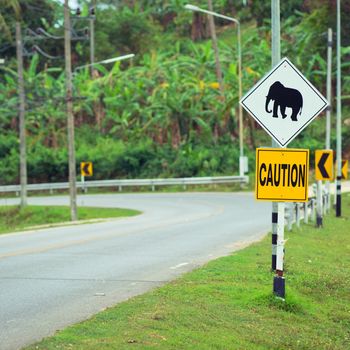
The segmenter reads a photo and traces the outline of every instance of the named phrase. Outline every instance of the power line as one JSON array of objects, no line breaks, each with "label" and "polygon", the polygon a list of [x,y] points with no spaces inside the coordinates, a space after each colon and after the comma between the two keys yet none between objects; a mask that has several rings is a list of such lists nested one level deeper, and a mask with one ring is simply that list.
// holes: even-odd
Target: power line
[{"label": "power line", "polygon": [[39,47],[38,45],[34,45],[32,48],[37,52],[38,52],[43,56],[49,59],[55,60],[57,59],[61,59],[64,57],[62,56],[53,56],[48,54]]}]

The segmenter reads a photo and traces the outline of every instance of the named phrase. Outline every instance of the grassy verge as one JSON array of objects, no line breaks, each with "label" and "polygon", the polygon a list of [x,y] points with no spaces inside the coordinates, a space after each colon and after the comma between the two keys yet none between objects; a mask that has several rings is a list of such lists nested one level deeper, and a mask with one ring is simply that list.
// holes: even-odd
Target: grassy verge
[{"label": "grassy verge", "polygon": [[34,349],[209,349],[264,349],[268,350],[275,349],[337,349],[341,350],[350,349],[350,220],[350,195],[343,196],[343,218],[335,218],[332,214],[324,218],[324,229],[315,229],[313,223],[286,233],[288,240],[286,247],[286,302],[271,296],[273,274],[269,271],[271,255],[271,237],[227,257],[221,258],[158,289],[120,304],[97,315],[85,322],[73,326],[27,349]]},{"label": "grassy verge", "polygon": [[[70,221],[70,211],[69,207],[63,206],[29,206],[22,209],[18,206],[4,206],[0,208],[0,234],[8,232],[19,231],[31,227],[39,225],[47,225],[61,223]],[[140,213],[137,211],[128,209],[112,208],[79,207],[78,210],[78,214],[79,220],[97,219],[132,216]]]}]

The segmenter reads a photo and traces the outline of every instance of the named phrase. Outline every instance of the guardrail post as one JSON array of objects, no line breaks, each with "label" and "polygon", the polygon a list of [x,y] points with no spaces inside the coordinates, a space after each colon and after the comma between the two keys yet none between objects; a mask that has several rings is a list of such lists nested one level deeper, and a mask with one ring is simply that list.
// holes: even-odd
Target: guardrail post
[{"label": "guardrail post", "polygon": [[53,196],[53,192],[54,192],[52,188],[51,187],[49,192],[51,196],[52,194]]},{"label": "guardrail post", "polygon": [[288,208],[288,230],[291,231],[292,229],[292,225],[294,217],[293,203],[289,203]]},{"label": "guardrail post", "polygon": [[308,202],[304,202],[304,223],[307,224],[308,222]]},{"label": "guardrail post", "polygon": [[300,227],[300,204],[298,203],[296,203],[296,224],[299,229]]},{"label": "guardrail post", "polygon": [[316,219],[316,213],[315,202],[316,202],[314,198],[312,199],[311,200],[311,207],[312,217],[312,221],[315,221]]},{"label": "guardrail post", "polygon": [[326,215],[328,211],[328,204],[329,196],[328,194],[324,194],[323,197],[323,214]]},{"label": "guardrail post", "polygon": [[317,182],[317,192],[316,201],[317,199],[316,208],[317,215],[316,218],[316,227],[318,227],[318,228],[323,226],[323,219],[322,214],[323,216],[323,210],[322,206],[323,202],[323,197],[322,182],[323,181],[319,180]]},{"label": "guardrail post", "polygon": [[118,187],[118,191],[121,192],[122,192],[122,186],[120,184]]}]

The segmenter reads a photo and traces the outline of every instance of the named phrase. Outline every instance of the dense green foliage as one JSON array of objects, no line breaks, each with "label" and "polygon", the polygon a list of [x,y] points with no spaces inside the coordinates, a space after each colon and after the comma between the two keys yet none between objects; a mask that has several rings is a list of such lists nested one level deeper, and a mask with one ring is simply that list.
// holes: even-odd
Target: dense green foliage
[{"label": "dense green foliage", "polygon": [[[77,167],[81,161],[93,161],[96,179],[139,177],[216,175],[237,173],[239,152],[237,115],[238,101],[237,43],[235,26],[222,21],[217,21],[220,57],[224,78],[223,94],[219,91],[215,70],[215,61],[205,17],[184,10],[185,1],[179,0],[155,1],[121,1],[117,2],[99,1],[96,10],[96,61],[132,52],[136,54],[135,59],[112,65],[96,65],[93,80],[88,69],[78,70],[74,75],[74,111],[75,115]],[[67,155],[64,60],[49,60],[36,54],[25,59],[26,117],[29,182],[63,181],[67,179]],[[326,29],[335,23],[335,1],[294,1],[282,2],[282,56],[288,56],[319,90],[325,94],[326,72]],[[270,9],[266,1],[249,1],[247,6],[227,0],[221,0],[214,3],[216,11],[241,18],[243,55],[243,91],[245,92],[270,69]],[[0,184],[18,183],[18,132],[17,109],[18,101],[16,63],[14,55],[13,38],[3,37],[0,42],[8,64],[0,68],[0,124],[3,131],[0,141]],[[45,0],[38,2],[19,1],[21,11],[15,15],[14,8],[8,5],[1,10],[1,17],[8,29],[13,31],[14,19],[22,14],[23,29],[39,26],[56,35],[62,35],[62,6]],[[325,121],[322,115],[290,145],[314,149],[324,147]],[[270,144],[269,138],[248,115],[244,115],[245,151],[254,165],[254,147]],[[350,93],[349,63],[350,47],[343,46],[343,50],[344,140],[345,157],[350,150],[350,136],[348,112],[348,97]],[[73,67],[81,66],[89,61],[89,41],[73,42]],[[63,41],[44,40],[39,46],[50,55],[63,55]],[[350,1],[342,1],[345,28],[349,27],[350,21],[346,22]],[[82,1],[82,16],[87,15],[90,1]],[[83,20],[76,24],[78,30],[89,24]],[[195,3],[205,8],[208,4],[203,0]],[[348,31],[342,41],[348,44]],[[28,39],[28,48],[34,43]]]},{"label": "dense green foliage", "polygon": [[[286,301],[272,297],[272,287],[273,275],[270,270],[271,258],[271,236],[252,246],[229,256],[210,262],[205,266],[153,291],[131,299],[94,316],[89,320],[72,326],[25,349],[38,350],[79,349],[83,350],[132,349],[206,349],[268,350],[275,349],[304,350],[316,349],[321,350],[342,350],[349,349],[350,339],[350,278],[350,257],[348,253],[350,244],[350,225],[349,220],[328,215],[324,221],[324,228],[317,229],[310,223],[287,233],[285,264],[286,294]],[[350,217],[350,194],[344,194],[344,217]]]}]

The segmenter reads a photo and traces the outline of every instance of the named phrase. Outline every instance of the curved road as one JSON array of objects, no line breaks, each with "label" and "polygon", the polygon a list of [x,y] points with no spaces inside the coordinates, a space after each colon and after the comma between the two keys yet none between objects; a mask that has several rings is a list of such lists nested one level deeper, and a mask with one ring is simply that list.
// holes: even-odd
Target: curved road
[{"label": "curved road", "polygon": [[[0,346],[2,350],[17,349],[41,339],[70,324],[80,321],[109,306],[162,284],[214,258],[227,254],[260,237],[270,229],[271,203],[255,202],[252,193],[183,193],[179,194],[139,194],[85,195],[78,198],[78,206],[121,207],[141,210],[143,214],[138,216],[98,223],[60,227],[0,236]],[[68,205],[68,197],[29,198],[29,204]],[[1,205],[18,203],[17,199],[0,201]]]}]

